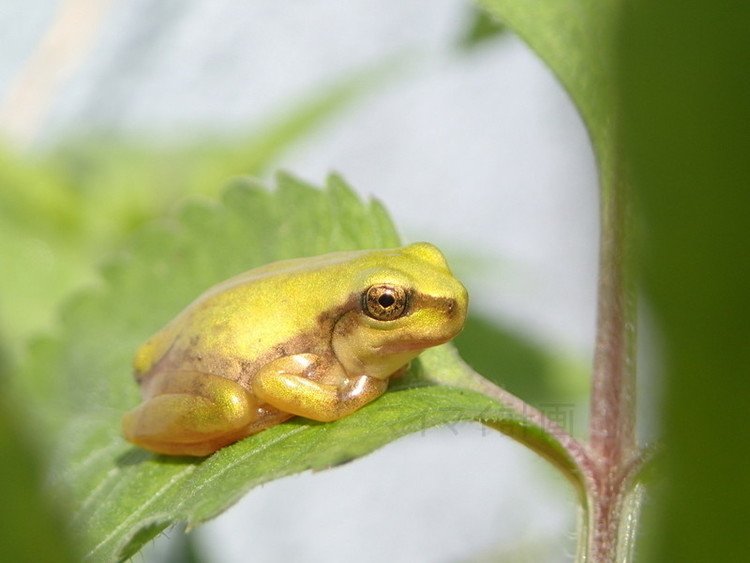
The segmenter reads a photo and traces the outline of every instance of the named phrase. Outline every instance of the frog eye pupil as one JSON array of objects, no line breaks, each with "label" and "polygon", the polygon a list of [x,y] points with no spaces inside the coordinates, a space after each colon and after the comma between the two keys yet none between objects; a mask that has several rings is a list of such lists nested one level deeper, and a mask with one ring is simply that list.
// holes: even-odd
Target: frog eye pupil
[{"label": "frog eye pupil", "polygon": [[388,284],[370,286],[362,295],[362,309],[365,314],[373,319],[381,321],[389,321],[394,320],[404,315],[407,311],[407,292],[402,286]]},{"label": "frog eye pupil", "polygon": [[378,298],[378,302],[382,307],[386,308],[391,306],[395,303],[395,299],[392,295],[388,294],[384,294]]}]

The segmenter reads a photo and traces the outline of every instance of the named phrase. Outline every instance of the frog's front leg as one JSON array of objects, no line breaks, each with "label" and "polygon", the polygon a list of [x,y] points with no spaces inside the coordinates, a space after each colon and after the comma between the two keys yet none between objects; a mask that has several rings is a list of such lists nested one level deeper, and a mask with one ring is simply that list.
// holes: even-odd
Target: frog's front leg
[{"label": "frog's front leg", "polygon": [[122,425],[124,435],[129,441],[154,452],[175,455],[207,455],[253,432],[253,427],[258,425],[260,414],[257,403],[253,396],[239,384],[223,377],[192,371],[157,373],[145,386],[145,395],[143,403],[123,416]]},{"label": "frog's front leg", "polygon": [[387,389],[388,381],[363,375],[349,378],[337,361],[328,362],[312,354],[298,354],[277,359],[264,366],[256,375],[252,385],[253,392],[258,399],[265,401],[279,410],[323,422],[333,421],[350,414],[381,395]]}]

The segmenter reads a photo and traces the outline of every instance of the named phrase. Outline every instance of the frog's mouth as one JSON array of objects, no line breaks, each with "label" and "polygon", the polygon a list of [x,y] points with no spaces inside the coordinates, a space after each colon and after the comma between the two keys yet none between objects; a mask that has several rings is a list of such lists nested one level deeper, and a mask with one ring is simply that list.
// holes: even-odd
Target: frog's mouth
[{"label": "frog's mouth", "polygon": [[378,347],[377,351],[386,354],[394,354],[408,352],[416,352],[445,343],[452,339],[456,335],[451,335],[443,337],[426,338],[415,340],[392,342]]}]

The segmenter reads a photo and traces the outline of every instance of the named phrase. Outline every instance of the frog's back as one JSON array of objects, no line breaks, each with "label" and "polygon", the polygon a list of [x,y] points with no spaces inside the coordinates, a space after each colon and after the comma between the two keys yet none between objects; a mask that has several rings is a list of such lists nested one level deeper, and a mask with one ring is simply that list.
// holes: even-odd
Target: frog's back
[{"label": "frog's back", "polygon": [[[299,351],[288,347],[311,350],[321,345],[321,322],[325,322],[327,312],[346,301],[350,290],[347,280],[346,264],[363,252],[342,252],[311,258],[296,259],[277,262],[248,271],[210,288],[183,310],[178,316],[140,347],[134,361],[136,378],[140,380],[157,370],[194,370],[217,374],[237,380],[246,377],[256,363],[268,361],[276,355]],[[331,276],[329,272],[334,267],[339,275]]]}]

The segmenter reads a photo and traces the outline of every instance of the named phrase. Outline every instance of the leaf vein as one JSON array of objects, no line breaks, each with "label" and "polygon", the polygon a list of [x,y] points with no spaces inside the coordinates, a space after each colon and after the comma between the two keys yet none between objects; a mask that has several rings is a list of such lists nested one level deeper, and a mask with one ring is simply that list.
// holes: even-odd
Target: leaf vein
[{"label": "leaf vein", "polygon": [[107,472],[104,477],[89,493],[80,504],[73,520],[74,525],[83,518],[83,515],[89,505],[103,492],[110,491],[105,485],[106,485],[119,475],[120,471],[119,467],[114,467]]},{"label": "leaf vein", "polygon": [[120,443],[114,443],[105,447],[95,450],[80,461],[74,464],[66,471],[60,475],[56,476],[56,480],[68,483],[72,483],[76,481],[79,476],[83,473],[85,469],[101,458],[108,459],[110,451],[119,449],[123,445]]},{"label": "leaf vein", "polygon": [[[306,429],[306,427],[297,427],[284,434],[243,454],[235,460],[226,464],[198,485],[193,491],[194,495],[198,493],[209,484],[227,472],[254,455],[267,449],[272,446],[289,438]],[[191,498],[186,496],[176,508],[175,512],[179,511]]]},{"label": "leaf vein", "polygon": [[109,533],[106,537],[95,546],[86,554],[86,558],[93,556],[97,551],[114,537],[118,535],[120,531],[129,526],[132,521],[136,519],[158,500],[170,489],[182,481],[186,477],[195,470],[196,465],[190,465],[172,477],[168,483],[155,492],[148,500],[142,504]]}]

